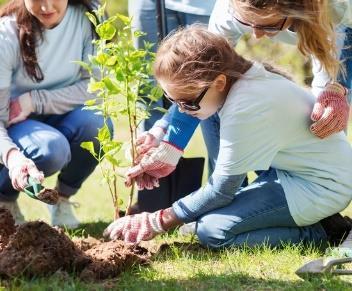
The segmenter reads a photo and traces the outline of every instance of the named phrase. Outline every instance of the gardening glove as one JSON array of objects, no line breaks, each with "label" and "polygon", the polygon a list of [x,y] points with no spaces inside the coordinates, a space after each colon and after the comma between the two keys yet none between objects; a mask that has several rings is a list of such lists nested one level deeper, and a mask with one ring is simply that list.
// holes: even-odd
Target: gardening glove
[{"label": "gardening glove", "polygon": [[123,239],[127,243],[139,243],[140,241],[144,241],[149,240],[153,238],[157,235],[165,232],[162,225],[162,216],[163,210],[160,210],[153,213],[143,212],[139,214],[131,215],[120,218],[111,223],[104,231],[103,235],[113,240],[118,239]]},{"label": "gardening glove", "polygon": [[334,133],[344,130],[347,126],[349,115],[349,106],[346,95],[347,95],[347,90],[341,85],[337,83],[332,83],[327,85],[325,89],[318,97],[313,109],[311,116],[311,118],[314,122],[310,128],[311,132],[320,138],[324,138]]},{"label": "gardening glove", "polygon": [[7,166],[9,170],[9,176],[10,176],[13,188],[19,191],[21,191],[28,186],[28,179],[30,175],[34,179],[40,183],[42,183],[44,179],[44,175],[43,172],[39,171],[33,161],[27,158],[20,152],[16,151],[17,152],[10,152],[7,161]]},{"label": "gardening glove", "polygon": [[177,164],[183,153],[184,152],[173,145],[161,140],[159,147],[150,149],[143,157],[138,164],[132,167],[127,171],[126,178],[125,186],[131,186],[133,178],[134,178],[144,173],[149,175],[158,179],[167,176],[175,170]]},{"label": "gardening glove", "polygon": [[148,131],[146,131],[139,135],[136,141],[136,147],[137,153],[138,155],[142,155],[152,148],[154,147],[158,147],[161,141],[165,134],[166,133],[164,129],[158,126],[154,126]]},{"label": "gardening glove", "polygon": [[[165,130],[162,128],[158,126],[153,126],[149,131],[145,131],[140,134],[137,138],[135,142],[136,150],[137,154],[136,161],[138,161],[142,159],[144,153],[148,151],[150,149],[154,147],[158,147],[161,141],[165,134]],[[132,149],[131,145],[126,149],[125,153],[125,157],[129,160],[132,161]]]},{"label": "gardening glove", "polygon": [[10,101],[9,123],[9,125],[11,125],[17,123],[26,119],[34,110],[33,104],[32,102],[32,98],[29,92],[24,94],[23,94],[13,100]]},{"label": "gardening glove", "polygon": [[149,175],[145,173],[143,173],[136,177],[135,176],[136,187],[137,185],[137,190],[142,190],[144,189],[151,190],[160,186],[159,183],[159,179]]}]

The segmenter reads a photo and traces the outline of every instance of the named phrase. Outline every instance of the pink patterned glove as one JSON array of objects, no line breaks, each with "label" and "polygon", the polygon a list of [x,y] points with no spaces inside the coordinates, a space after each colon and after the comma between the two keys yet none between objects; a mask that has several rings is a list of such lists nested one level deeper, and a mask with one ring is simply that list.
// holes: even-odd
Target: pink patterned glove
[{"label": "pink patterned glove", "polygon": [[139,214],[132,215],[123,217],[116,220],[109,225],[104,231],[103,235],[113,240],[118,239],[123,239],[127,243],[138,243],[141,241],[151,240],[153,238],[157,235],[165,232],[162,225],[162,218],[163,210],[160,210],[153,213],[143,212]]},{"label": "pink patterned glove", "polygon": [[10,102],[9,122],[9,126],[10,125],[17,123],[26,119],[34,110],[32,100],[30,93],[25,93]]},{"label": "pink patterned glove", "polygon": [[162,141],[159,146],[160,147],[150,149],[143,157],[138,164],[132,167],[127,171],[125,185],[129,187],[132,183],[132,179],[144,173],[150,176],[154,177],[158,179],[167,176],[175,170],[177,164],[183,153],[183,151],[170,144],[166,142]]},{"label": "pink patterned glove", "polygon": [[343,86],[337,83],[327,85],[325,90],[320,94],[314,106],[313,111],[311,115],[311,119],[315,122],[311,125],[310,129],[313,134],[320,138],[324,138],[334,133],[344,130],[347,126],[349,115],[349,105],[346,97],[347,91]]},{"label": "pink patterned glove", "polygon": [[13,188],[21,192],[28,184],[28,177],[30,176],[36,180],[40,183],[42,183],[44,179],[44,175],[43,172],[39,171],[33,161],[25,157],[23,154],[16,150],[11,152],[8,154],[7,165]]}]

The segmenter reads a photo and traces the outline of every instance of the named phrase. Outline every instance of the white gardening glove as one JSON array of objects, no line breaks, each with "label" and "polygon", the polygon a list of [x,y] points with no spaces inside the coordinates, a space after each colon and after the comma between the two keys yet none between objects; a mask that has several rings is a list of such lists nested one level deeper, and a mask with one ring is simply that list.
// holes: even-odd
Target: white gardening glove
[{"label": "white gardening glove", "polygon": [[146,131],[139,135],[136,141],[136,147],[137,153],[138,155],[142,155],[147,152],[150,148],[158,147],[165,134],[166,133],[164,129],[158,126],[154,126],[148,131]]},{"label": "white gardening glove", "polygon": [[16,98],[10,101],[9,123],[9,125],[15,124],[22,121],[27,119],[30,114],[34,111],[34,107],[33,105],[32,98],[29,92],[24,94],[23,94]]},{"label": "white gardening glove", "polygon": [[28,179],[30,175],[34,179],[40,183],[42,183],[44,179],[44,175],[43,172],[39,171],[33,161],[25,157],[22,153],[17,150],[11,150],[8,155],[6,164],[9,170],[9,176],[10,176],[13,188],[19,191],[21,191],[28,186]]},{"label": "white gardening glove", "polygon": [[[138,164],[132,167],[127,171],[126,178],[125,186],[129,186],[132,184],[132,180],[138,176],[137,180],[143,180],[144,177],[151,178],[149,176],[159,179],[160,178],[167,176],[174,171],[180,159],[184,152],[173,145],[169,143],[162,141],[158,147],[152,148],[144,154],[142,159],[138,163]],[[148,176],[140,176],[146,174]],[[155,184],[155,181],[152,182]]]},{"label": "white gardening glove", "polygon": [[127,243],[139,243],[140,241],[144,241],[149,240],[153,238],[157,235],[165,232],[165,231],[162,225],[162,216],[163,210],[160,210],[153,213],[144,212],[139,214],[131,215],[120,218],[111,223],[104,231],[104,236],[109,238],[113,240],[118,239],[123,239]]}]

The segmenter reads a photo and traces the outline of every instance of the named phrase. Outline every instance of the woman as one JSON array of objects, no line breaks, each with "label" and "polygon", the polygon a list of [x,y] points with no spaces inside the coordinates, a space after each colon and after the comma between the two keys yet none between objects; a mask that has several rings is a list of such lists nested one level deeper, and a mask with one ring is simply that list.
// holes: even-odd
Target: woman
[{"label": "woman", "polygon": [[[152,213],[143,213],[119,219],[109,225],[105,232],[112,239],[122,238],[127,242],[133,243],[149,239],[182,223],[197,221],[196,232],[202,244],[213,248],[244,245],[254,246],[266,243],[271,246],[277,246],[283,243],[316,243],[327,242],[337,244],[351,228],[347,220],[335,214],[343,210],[352,200],[352,150],[343,131],[332,135],[327,139],[319,139],[309,131],[309,118],[314,102],[314,96],[286,78],[276,73],[272,68],[248,61],[237,55],[225,38],[198,27],[194,26],[178,32],[167,39],[158,50],[154,67],[155,76],[166,95],[185,113],[204,120],[219,111],[220,123],[219,152],[214,172],[204,187],[179,200],[170,208]],[[240,188],[247,171],[264,171],[250,186]],[[330,97],[335,97],[339,92],[329,92]]]},{"label": "woman", "polygon": [[18,194],[27,184],[28,177],[32,176],[41,182],[44,178],[59,171],[56,188],[60,196],[59,203],[51,208],[51,221],[53,225],[77,226],[79,222],[74,216],[69,198],[77,192],[85,180],[93,171],[98,163],[89,153],[80,147],[82,141],[93,141],[98,148],[99,145],[95,138],[97,131],[103,124],[103,118],[90,111],[81,110],[85,101],[94,97],[87,93],[88,74],[72,61],[76,60],[87,61],[89,54],[93,54],[92,40],[93,30],[84,12],[92,9],[92,1],[80,0],[12,0],[1,9],[0,14],[0,89],[0,169],[0,205],[11,210],[17,223],[23,222],[23,217],[17,203]]}]

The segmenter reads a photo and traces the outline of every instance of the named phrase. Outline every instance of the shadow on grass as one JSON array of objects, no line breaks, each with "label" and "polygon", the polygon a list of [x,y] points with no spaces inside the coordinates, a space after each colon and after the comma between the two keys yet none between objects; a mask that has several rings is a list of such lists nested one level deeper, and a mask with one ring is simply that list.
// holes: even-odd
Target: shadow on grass
[{"label": "shadow on grass", "polygon": [[309,281],[297,280],[287,280],[267,278],[257,278],[244,273],[237,273],[235,272],[230,274],[212,275],[199,273],[194,275],[190,278],[184,279],[178,279],[156,280],[140,277],[133,273],[127,276],[126,275],[115,282],[115,287],[111,281],[110,284],[111,287],[123,290],[206,290],[352,290],[352,284],[348,282],[344,281],[337,277],[326,277],[328,276],[317,277]]},{"label": "shadow on grass", "polygon": [[221,290],[352,290],[352,284],[343,280],[338,277],[318,277],[309,281],[297,280],[289,280],[253,277],[245,273],[236,272],[218,275],[213,275],[198,273],[191,275],[190,278],[170,279],[160,279],[148,278],[152,273],[147,274],[145,278],[141,273],[133,270],[124,274],[117,278],[97,283],[89,283],[80,281],[71,277],[61,278],[54,275],[49,278],[26,280],[20,278],[10,281],[3,281],[1,285],[12,290],[139,290]]},{"label": "shadow on grass", "polygon": [[102,235],[104,230],[109,224],[109,223],[101,221],[97,221],[97,222],[84,223],[80,224],[77,228],[73,229],[69,229],[65,230],[70,237],[74,236],[79,237],[85,237],[90,236],[99,239],[103,237]]}]

